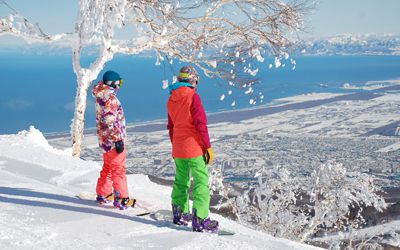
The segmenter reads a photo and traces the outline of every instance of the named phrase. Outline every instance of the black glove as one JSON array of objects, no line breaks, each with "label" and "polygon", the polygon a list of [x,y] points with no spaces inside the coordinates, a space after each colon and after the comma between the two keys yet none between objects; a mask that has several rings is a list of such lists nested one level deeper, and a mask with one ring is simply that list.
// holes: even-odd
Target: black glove
[{"label": "black glove", "polygon": [[118,154],[123,152],[124,150],[124,144],[122,140],[117,142],[116,141],[115,146],[116,150]]}]

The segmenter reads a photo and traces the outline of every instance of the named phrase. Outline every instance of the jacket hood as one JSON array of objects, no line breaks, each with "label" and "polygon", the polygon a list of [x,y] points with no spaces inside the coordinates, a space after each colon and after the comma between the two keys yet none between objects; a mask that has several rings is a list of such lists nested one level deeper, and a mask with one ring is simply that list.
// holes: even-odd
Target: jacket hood
[{"label": "jacket hood", "polygon": [[103,100],[105,100],[109,99],[110,95],[116,95],[117,90],[103,83],[103,81],[99,81],[94,87],[92,93],[92,95],[96,98]]},{"label": "jacket hood", "polygon": [[177,102],[182,99],[191,94],[195,92],[195,87],[194,89],[191,85],[190,87],[185,85],[179,87],[174,90],[171,91],[171,95],[170,97],[172,101]]}]

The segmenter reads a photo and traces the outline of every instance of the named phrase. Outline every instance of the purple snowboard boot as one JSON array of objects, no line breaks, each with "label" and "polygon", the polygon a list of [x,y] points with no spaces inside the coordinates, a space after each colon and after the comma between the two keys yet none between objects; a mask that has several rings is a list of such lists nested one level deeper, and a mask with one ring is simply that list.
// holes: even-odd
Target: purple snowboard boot
[{"label": "purple snowboard boot", "polygon": [[129,198],[120,198],[120,195],[118,191],[116,191],[115,194],[113,205],[121,210],[126,210],[128,207],[127,203],[129,202]]},{"label": "purple snowboard boot", "polygon": [[204,232],[217,233],[219,229],[219,225],[218,221],[214,220],[212,220],[208,217],[204,219],[201,219],[198,217],[195,209],[193,209],[192,227],[193,231],[200,232]]},{"label": "purple snowboard boot", "polygon": [[121,210],[125,210],[129,207],[130,199],[128,198],[121,198],[123,199],[114,200],[113,205]]},{"label": "purple snowboard boot", "polygon": [[177,205],[172,204],[173,218],[173,222],[174,224],[179,225],[187,226],[188,224],[192,219],[192,215],[188,213],[184,213],[181,208]]}]

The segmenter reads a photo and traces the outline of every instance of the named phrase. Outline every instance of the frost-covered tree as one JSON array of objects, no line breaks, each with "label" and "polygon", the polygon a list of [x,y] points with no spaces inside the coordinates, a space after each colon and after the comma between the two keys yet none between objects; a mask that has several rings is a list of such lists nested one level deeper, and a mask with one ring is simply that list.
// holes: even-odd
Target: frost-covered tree
[{"label": "frost-covered tree", "polygon": [[[313,1],[303,0],[225,0],[213,1],[143,0],[80,0],[78,15],[75,24],[75,31],[69,34],[48,35],[42,31],[39,25],[34,24],[14,10],[8,17],[0,18],[0,34],[11,34],[22,38],[30,42],[43,42],[67,41],[73,51],[73,65],[77,80],[77,89],[74,118],[71,127],[73,146],[73,155],[79,155],[83,138],[84,121],[87,93],[92,81],[96,78],[106,63],[112,59],[115,54],[136,54],[146,51],[155,51],[158,62],[164,60],[171,64],[175,60],[194,64],[210,77],[221,77],[232,87],[244,89],[245,93],[251,95],[253,91],[254,77],[258,70],[255,62],[264,62],[265,55],[275,55],[275,67],[281,66],[280,60],[289,58],[288,50],[296,33],[303,27],[303,16],[309,9]],[[87,67],[82,67],[80,60],[85,50],[97,51],[97,58]],[[117,39],[114,32],[129,26],[134,31],[129,31],[129,38]],[[255,104],[263,96],[254,96],[249,102]],[[290,61],[295,66],[295,60]]]},{"label": "frost-covered tree", "polygon": [[253,188],[248,190],[245,195],[238,197],[236,201],[238,214],[243,222],[251,222],[266,231],[276,236],[302,241],[309,241],[319,230],[334,231],[340,230],[346,231],[360,227],[366,223],[361,213],[365,207],[372,207],[380,212],[387,207],[384,200],[379,194],[381,190],[374,184],[371,176],[363,173],[349,172],[339,163],[329,162],[320,166],[309,176],[295,176],[281,166],[270,169],[264,169],[257,174],[258,184]]}]

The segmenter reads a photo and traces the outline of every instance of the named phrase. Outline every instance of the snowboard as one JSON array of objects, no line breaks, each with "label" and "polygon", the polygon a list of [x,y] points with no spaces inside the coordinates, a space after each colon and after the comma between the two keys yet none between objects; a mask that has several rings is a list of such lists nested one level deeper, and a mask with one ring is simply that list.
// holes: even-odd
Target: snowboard
[{"label": "snowboard", "polygon": [[[135,215],[138,216],[147,216],[147,215],[152,219],[158,221],[160,221],[172,223],[173,219],[172,212],[171,210],[162,210],[164,209],[153,212],[147,212],[140,214]],[[227,230],[223,229],[220,229],[217,233],[213,233],[209,232],[212,234],[216,234],[220,236],[230,236],[236,234],[232,231]],[[180,228],[184,226],[179,226],[174,224],[173,223],[174,227],[179,228]]]},{"label": "snowboard", "polygon": [[[187,227],[180,226],[173,224],[172,211],[170,210],[163,209],[155,211],[152,211],[151,207],[153,206],[144,201],[140,200],[136,202],[134,209],[137,213],[130,215],[140,217],[147,216],[152,219],[156,221],[165,222],[173,225],[177,229],[184,229],[187,231],[191,231],[191,228]],[[87,201],[102,207],[113,209],[118,209],[113,206],[114,197],[113,195],[106,198],[111,202],[107,203],[100,204],[96,202],[96,194],[85,192],[83,192],[75,196],[75,197],[81,200]],[[216,233],[211,233],[221,236],[230,236],[235,234],[234,232],[227,230],[221,229]],[[128,208],[133,210],[133,207]]]},{"label": "snowboard", "polygon": [[[96,200],[96,194],[85,192],[83,192],[75,196],[77,198],[84,201],[92,202],[98,206],[110,209],[119,209],[118,207],[114,207],[113,203],[114,199],[114,195],[107,196],[106,199],[110,202],[102,203],[98,203]],[[149,204],[143,201],[138,201],[135,199],[130,199],[127,205],[128,209],[134,209],[139,212],[139,214],[143,216],[142,214],[150,214],[151,209],[150,211],[149,207],[151,207]]]}]

